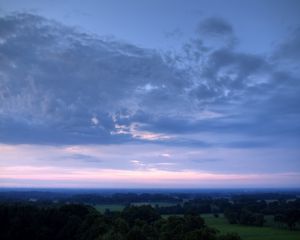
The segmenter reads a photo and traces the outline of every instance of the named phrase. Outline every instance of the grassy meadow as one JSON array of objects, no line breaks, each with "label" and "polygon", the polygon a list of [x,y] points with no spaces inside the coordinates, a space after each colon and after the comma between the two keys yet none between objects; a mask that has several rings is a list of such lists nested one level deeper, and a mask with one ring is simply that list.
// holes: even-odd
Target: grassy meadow
[{"label": "grassy meadow", "polygon": [[209,226],[213,227],[217,229],[222,233],[231,232],[237,232],[241,236],[243,240],[300,240],[300,231],[291,231],[286,229],[282,229],[270,227],[257,227],[238,225],[234,224],[229,224],[225,218],[221,215],[217,219],[211,214],[204,214],[200,216],[202,216],[207,224]]},{"label": "grassy meadow", "polygon": [[106,210],[107,209],[111,211],[122,211],[125,207],[124,205],[118,204],[99,204],[92,206],[97,210],[102,213],[104,213]]},{"label": "grassy meadow", "polygon": [[[229,224],[221,213],[218,218],[214,217],[213,214],[203,214],[201,215],[205,220],[206,224],[211,227],[215,228],[220,231],[220,233],[236,232],[241,236],[243,240],[300,240],[300,231],[292,231],[285,229],[278,228],[274,227],[274,224],[272,220],[272,216],[265,216],[266,223],[264,224],[267,226],[261,227],[248,226],[233,224]],[[104,213],[107,208],[111,211],[122,211],[125,206],[118,204],[101,204],[94,206],[98,211]],[[162,206],[169,206],[174,205],[174,203],[160,202],[147,203],[140,202],[142,203],[132,203],[132,205],[138,206],[145,205],[149,204],[154,207],[157,205]],[[166,218],[172,215],[163,215]]]},{"label": "grassy meadow", "polygon": [[[92,206],[95,207],[99,212],[103,213],[107,209],[111,211],[122,211],[125,207],[125,205],[119,204],[99,204]],[[175,203],[167,202],[139,202],[135,203],[131,203],[131,205],[138,206],[146,205],[150,205],[155,208],[157,206],[163,207],[167,206],[171,206],[176,205]]]},{"label": "grassy meadow", "polygon": [[163,207],[167,207],[176,205],[176,203],[168,202],[140,202],[136,203],[132,203],[132,205],[136,206],[149,205],[150,205],[155,208],[156,206]]}]

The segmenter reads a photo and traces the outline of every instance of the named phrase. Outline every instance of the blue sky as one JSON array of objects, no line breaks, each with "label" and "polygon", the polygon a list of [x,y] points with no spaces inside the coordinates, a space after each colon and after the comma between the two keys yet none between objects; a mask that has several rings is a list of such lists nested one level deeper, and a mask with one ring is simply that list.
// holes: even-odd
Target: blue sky
[{"label": "blue sky", "polygon": [[0,8],[0,187],[141,187],[297,187],[300,180],[300,72],[299,68],[300,52],[300,32],[299,1],[193,1],[85,1],[2,1]]}]

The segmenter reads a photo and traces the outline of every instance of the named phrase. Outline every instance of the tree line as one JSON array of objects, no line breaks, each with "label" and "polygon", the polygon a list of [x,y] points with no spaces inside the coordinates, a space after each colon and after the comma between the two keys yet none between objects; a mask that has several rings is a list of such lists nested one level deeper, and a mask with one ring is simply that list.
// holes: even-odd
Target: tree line
[{"label": "tree line", "polygon": [[50,205],[50,206],[29,205],[24,203],[12,204],[0,204],[0,239],[5,240],[81,240],[241,240],[237,234],[231,233],[224,235],[220,235],[215,229],[208,227],[200,216],[196,214],[187,214],[183,216],[173,216],[166,218],[162,218],[158,212],[150,206],[133,206],[127,207],[121,212],[109,212],[105,214],[100,213],[90,206],[79,204],[66,204],[59,206]]}]

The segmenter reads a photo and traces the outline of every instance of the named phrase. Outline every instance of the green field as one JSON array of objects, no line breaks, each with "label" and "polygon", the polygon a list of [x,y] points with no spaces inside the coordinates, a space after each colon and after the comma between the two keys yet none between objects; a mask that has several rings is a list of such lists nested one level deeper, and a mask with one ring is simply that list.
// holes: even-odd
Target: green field
[{"label": "green field", "polygon": [[204,214],[200,216],[202,216],[207,224],[207,225],[218,229],[221,233],[234,232],[238,233],[242,238],[244,240],[300,240],[300,231],[290,231],[285,229],[281,229],[268,227],[257,227],[237,225],[233,225],[228,223],[225,218],[221,215],[217,218],[210,214]]},{"label": "green field", "polygon": [[[95,207],[98,211],[103,213],[106,209],[109,209],[111,211],[122,211],[125,207],[124,205],[118,204],[99,204],[92,206]],[[161,207],[172,206],[176,205],[175,203],[167,202],[139,202],[135,203],[131,203],[131,205],[138,206],[146,205],[150,205],[153,207],[155,207],[157,205]]]},{"label": "green field", "polygon": [[110,210],[111,211],[121,211],[123,210],[125,206],[124,205],[116,204],[100,204],[92,206],[97,210],[102,213],[104,213],[106,209]]},{"label": "green field", "polygon": [[165,207],[174,206],[178,203],[166,202],[135,202],[137,203],[132,203],[132,205],[137,206],[147,205],[151,205],[152,207],[156,207],[158,205],[160,207]]},{"label": "green field", "polygon": [[[300,231],[290,231],[286,229],[282,229],[271,227],[274,224],[271,216],[265,216],[266,222],[267,227],[258,227],[246,226],[234,224],[229,224],[222,214],[219,218],[215,218],[212,214],[203,214],[201,215],[205,220],[206,224],[211,227],[218,229],[221,233],[236,232],[241,236],[243,240],[300,240]],[[118,204],[99,204],[94,206],[98,211],[103,213],[107,208],[111,211],[122,211],[125,206]],[[166,206],[174,205],[174,203],[154,202],[150,203],[146,202],[145,203],[141,202],[142,203],[133,203],[132,205],[138,206],[145,205],[151,205],[155,208],[155,205]],[[168,217],[171,215],[163,215],[163,217]]]}]

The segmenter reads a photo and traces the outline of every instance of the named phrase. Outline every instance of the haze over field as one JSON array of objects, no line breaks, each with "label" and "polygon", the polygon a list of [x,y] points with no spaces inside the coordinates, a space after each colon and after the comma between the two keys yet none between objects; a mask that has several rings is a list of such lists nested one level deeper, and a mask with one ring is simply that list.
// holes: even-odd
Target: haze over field
[{"label": "haze over field", "polygon": [[91,188],[174,188],[299,187],[300,175],[300,2],[295,0],[216,1],[181,1],[177,0],[153,1],[130,0],[126,1],[104,0],[74,1],[2,0],[0,4],[0,187],[68,187]]}]

